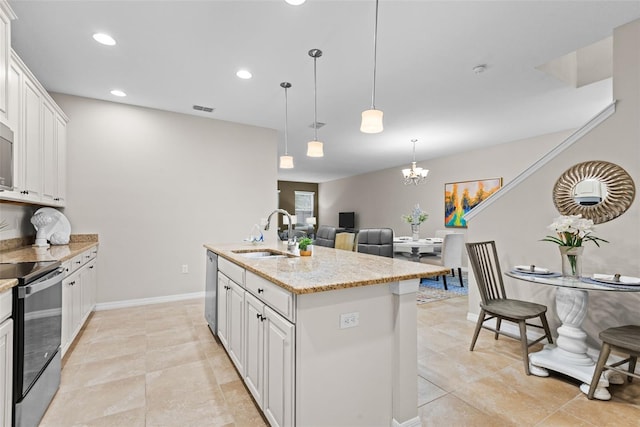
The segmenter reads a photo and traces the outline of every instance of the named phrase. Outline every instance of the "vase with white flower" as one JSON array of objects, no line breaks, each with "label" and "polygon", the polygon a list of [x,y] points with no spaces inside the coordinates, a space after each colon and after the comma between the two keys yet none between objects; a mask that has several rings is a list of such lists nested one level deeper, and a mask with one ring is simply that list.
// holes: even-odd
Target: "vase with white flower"
[{"label": "vase with white flower", "polygon": [[419,240],[419,230],[420,224],[428,219],[428,215],[425,211],[421,210],[419,204],[416,204],[410,214],[401,216],[403,220],[411,225],[412,235],[413,240],[415,241]]},{"label": "vase with white flower", "polygon": [[553,223],[547,227],[556,232],[556,236],[547,236],[541,241],[548,241],[558,244],[562,259],[562,276],[580,278],[582,269],[581,257],[583,250],[583,243],[591,241],[599,247],[599,242],[609,243],[608,241],[597,237],[591,234],[594,228],[594,224],[592,220],[584,218],[580,215],[565,215],[555,218]]}]

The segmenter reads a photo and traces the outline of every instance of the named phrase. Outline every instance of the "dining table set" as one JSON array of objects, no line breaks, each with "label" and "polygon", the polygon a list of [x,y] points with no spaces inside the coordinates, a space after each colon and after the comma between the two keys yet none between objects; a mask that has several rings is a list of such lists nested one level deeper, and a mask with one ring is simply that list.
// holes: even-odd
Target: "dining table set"
[{"label": "dining table set", "polygon": [[400,236],[402,237],[394,237],[393,244],[395,253],[411,253],[411,259],[419,263],[421,255],[431,255],[435,254],[441,250],[443,241],[443,238],[435,237],[431,237],[414,240],[411,236],[406,237]]},{"label": "dining table set", "polygon": [[[545,345],[543,349],[529,354],[530,369],[531,373],[538,376],[549,376],[548,370],[563,373],[584,383],[579,388],[587,395],[600,350],[587,346],[587,335],[581,326],[588,313],[589,291],[610,292],[640,292],[640,278],[615,274],[593,274],[589,276],[564,276],[560,273],[534,265],[517,265],[504,274],[512,278],[544,286],[552,286],[556,288],[555,297],[556,312],[562,323],[558,328],[556,343]],[[621,374],[610,371],[600,379],[593,396],[600,400],[609,400],[611,396],[607,388],[610,384],[624,384],[624,378]]]}]

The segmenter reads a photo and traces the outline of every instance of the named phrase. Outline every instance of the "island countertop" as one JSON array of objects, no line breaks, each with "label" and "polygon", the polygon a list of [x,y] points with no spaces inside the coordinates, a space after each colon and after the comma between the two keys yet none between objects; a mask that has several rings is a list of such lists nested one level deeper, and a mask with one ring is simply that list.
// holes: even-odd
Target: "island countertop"
[{"label": "island countertop", "polygon": [[281,243],[260,245],[244,244],[204,244],[205,248],[230,261],[296,294],[303,294],[422,278],[447,274],[451,271],[448,268],[397,259],[317,246],[313,246],[313,255],[309,257],[291,256],[283,257],[249,258],[237,252],[264,251],[273,251],[287,254],[286,245]]}]

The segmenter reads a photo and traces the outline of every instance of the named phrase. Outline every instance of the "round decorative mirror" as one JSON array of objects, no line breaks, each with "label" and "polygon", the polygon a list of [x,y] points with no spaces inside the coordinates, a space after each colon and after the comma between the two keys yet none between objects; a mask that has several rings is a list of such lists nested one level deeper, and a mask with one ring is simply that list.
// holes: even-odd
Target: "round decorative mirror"
[{"label": "round decorative mirror", "polygon": [[589,161],[574,165],[563,173],[556,182],[553,191],[553,197],[555,206],[562,215],[574,215],[581,214],[585,218],[591,219],[596,224],[609,221],[623,214],[631,205],[635,196],[635,185],[630,175],[622,168],[615,164],[603,161]]}]

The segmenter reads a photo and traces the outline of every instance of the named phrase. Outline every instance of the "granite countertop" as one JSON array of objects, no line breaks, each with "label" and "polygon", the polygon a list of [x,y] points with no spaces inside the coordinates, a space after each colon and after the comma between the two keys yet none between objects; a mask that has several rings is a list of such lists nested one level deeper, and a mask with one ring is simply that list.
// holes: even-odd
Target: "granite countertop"
[{"label": "granite countertop", "polygon": [[[99,244],[97,241],[86,241],[72,242],[67,245],[53,245],[47,248],[37,248],[30,246],[25,246],[10,250],[0,252],[0,263],[36,262],[41,261],[59,261],[63,262]],[[0,279],[0,292],[11,288],[19,282],[15,279]]]},{"label": "granite countertop", "polygon": [[233,251],[261,251],[270,250],[286,254],[286,245],[281,243],[260,245],[242,244],[205,244],[204,247],[256,274],[296,294],[303,294],[422,278],[447,274],[451,271],[447,268],[410,261],[317,246],[313,246],[313,255],[309,257],[259,258],[249,258]]}]

